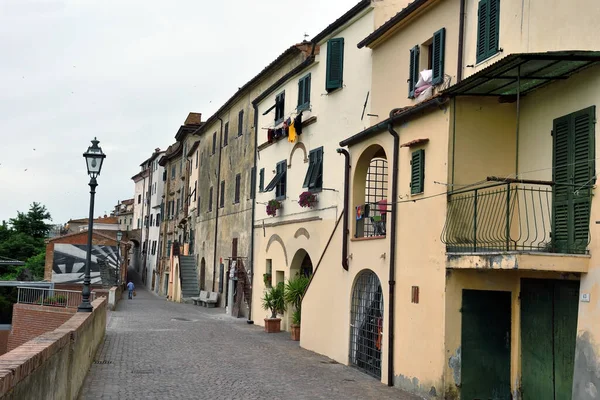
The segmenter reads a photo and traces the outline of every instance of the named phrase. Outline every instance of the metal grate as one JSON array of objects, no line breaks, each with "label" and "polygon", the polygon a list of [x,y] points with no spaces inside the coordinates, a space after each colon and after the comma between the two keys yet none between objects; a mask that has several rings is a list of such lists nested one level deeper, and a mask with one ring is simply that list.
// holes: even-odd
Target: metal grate
[{"label": "metal grate", "polygon": [[383,335],[383,297],[380,281],[374,272],[366,270],[358,274],[352,293],[352,300],[350,334],[350,364],[370,375],[377,378],[381,378],[381,354]]},{"label": "metal grate", "polygon": [[387,160],[383,158],[373,158],[370,163],[366,178],[365,187],[365,204],[358,206],[361,210],[357,210],[357,216],[362,216],[357,221],[356,237],[362,237],[385,236],[386,232],[387,199],[388,187],[388,167]]}]

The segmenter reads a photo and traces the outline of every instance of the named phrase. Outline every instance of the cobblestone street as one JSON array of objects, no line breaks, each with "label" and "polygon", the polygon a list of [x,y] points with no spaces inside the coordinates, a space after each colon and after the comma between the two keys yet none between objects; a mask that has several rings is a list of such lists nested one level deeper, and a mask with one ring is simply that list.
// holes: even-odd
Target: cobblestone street
[{"label": "cobblestone street", "polygon": [[395,388],[390,388],[354,369],[334,362],[327,358],[300,348],[298,343],[290,340],[289,333],[267,334],[259,327],[247,324],[244,319],[235,320],[224,315],[222,310],[168,302],[145,290],[138,281],[135,300],[130,300],[124,295],[115,312],[109,313],[106,338],[87,377],[81,393],[81,399],[342,399],[416,399]]}]

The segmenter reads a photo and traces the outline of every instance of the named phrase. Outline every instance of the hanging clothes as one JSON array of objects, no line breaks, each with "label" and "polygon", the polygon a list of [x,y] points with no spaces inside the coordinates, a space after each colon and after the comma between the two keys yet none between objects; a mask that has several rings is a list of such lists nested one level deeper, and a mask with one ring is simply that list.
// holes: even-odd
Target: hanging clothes
[{"label": "hanging clothes", "polygon": [[289,127],[288,142],[295,142],[296,140],[295,118],[291,123]]},{"label": "hanging clothes", "polygon": [[302,112],[301,112],[295,117],[294,121],[295,133],[298,135],[302,134]]}]

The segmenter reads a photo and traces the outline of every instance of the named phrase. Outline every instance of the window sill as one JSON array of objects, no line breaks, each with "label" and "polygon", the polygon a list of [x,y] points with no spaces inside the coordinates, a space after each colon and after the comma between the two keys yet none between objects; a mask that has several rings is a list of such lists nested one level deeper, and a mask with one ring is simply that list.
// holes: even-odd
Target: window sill
[{"label": "window sill", "polygon": [[473,67],[476,68],[489,61],[494,58],[498,57],[503,51],[501,48],[499,48],[496,53],[487,57],[486,58],[476,62]]},{"label": "window sill", "polygon": [[343,89],[344,87],[343,83],[342,86],[338,87],[339,88],[330,89],[326,89],[327,95],[330,95],[339,91]]},{"label": "window sill", "polygon": [[385,234],[384,236],[378,236],[362,237],[356,238],[358,237],[354,237],[349,240],[353,241],[357,241],[355,242],[362,241],[379,240],[384,239],[386,238]]}]

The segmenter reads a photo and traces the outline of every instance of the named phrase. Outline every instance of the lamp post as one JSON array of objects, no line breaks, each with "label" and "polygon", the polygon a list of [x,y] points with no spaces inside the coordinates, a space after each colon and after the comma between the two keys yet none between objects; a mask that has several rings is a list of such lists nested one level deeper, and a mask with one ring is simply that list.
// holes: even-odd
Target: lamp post
[{"label": "lamp post", "polygon": [[99,141],[94,138],[91,145],[83,155],[86,160],[88,174],[91,178],[89,183],[90,189],[90,203],[88,225],[88,229],[87,248],[85,270],[84,281],[82,293],[82,301],[78,308],[77,312],[92,312],[93,308],[90,302],[90,296],[91,292],[90,287],[91,279],[90,275],[91,261],[91,255],[93,228],[94,200],[95,194],[95,190],[97,186],[97,177],[100,173],[103,161],[106,156],[98,145]]},{"label": "lamp post", "polygon": [[121,268],[120,255],[120,244],[122,237],[123,233],[119,230],[116,235],[118,247],[117,256],[117,286],[120,286],[121,282],[121,273],[120,266]]}]

